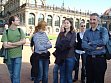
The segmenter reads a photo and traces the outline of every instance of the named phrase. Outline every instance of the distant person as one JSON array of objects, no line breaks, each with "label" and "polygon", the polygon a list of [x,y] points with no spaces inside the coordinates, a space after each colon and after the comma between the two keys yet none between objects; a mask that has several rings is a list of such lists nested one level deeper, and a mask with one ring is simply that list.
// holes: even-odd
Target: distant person
[{"label": "distant person", "polygon": [[[55,57],[55,64],[53,70],[53,83],[58,83],[59,79],[58,81],[59,77],[58,79],[59,75],[59,73],[60,67],[59,69],[58,59],[56,55],[54,54],[53,54]],[[61,26],[60,31],[63,32],[64,32],[64,22]],[[56,48],[56,45],[55,46]]]},{"label": "distant person", "polygon": [[90,16],[90,26],[92,26],[88,28],[84,34],[83,40],[82,42],[82,46],[85,51],[87,55],[86,60],[86,74],[87,78],[86,83],[104,83],[104,78],[107,67],[107,63],[105,57],[105,55],[106,51],[105,46],[108,41],[109,38],[107,29],[106,28],[99,25],[100,21],[99,15],[96,13],[92,13]]},{"label": "distant person", "polygon": [[8,57],[7,61],[5,61],[9,71],[10,75],[11,83],[20,83],[20,74],[21,70],[22,56],[22,45],[25,44],[26,40],[25,39],[25,35],[22,29],[20,29],[20,32],[17,27],[18,26],[19,26],[20,21],[18,17],[16,16],[11,16],[9,19],[9,28],[7,30],[9,31],[5,32],[7,31],[4,32],[1,40],[3,43],[4,48],[7,48],[8,50]]},{"label": "distant person", "polygon": [[86,23],[82,22],[80,24],[80,32],[77,33],[77,40],[76,47],[75,54],[77,61],[78,62],[74,65],[76,65],[74,78],[73,82],[77,81],[78,80],[79,66],[79,62],[81,56],[82,62],[81,75],[81,82],[84,83],[85,83],[85,67],[86,59],[86,55],[84,49],[82,47],[82,41],[84,33],[86,29],[85,24]]}]

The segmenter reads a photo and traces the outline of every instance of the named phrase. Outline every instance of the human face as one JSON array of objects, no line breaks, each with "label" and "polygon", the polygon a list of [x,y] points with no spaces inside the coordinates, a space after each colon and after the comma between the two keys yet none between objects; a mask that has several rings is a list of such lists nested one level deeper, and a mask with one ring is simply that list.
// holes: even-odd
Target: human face
[{"label": "human face", "polygon": [[91,28],[93,28],[97,27],[98,23],[98,17],[96,16],[90,16],[90,22]]},{"label": "human face", "polygon": [[85,23],[81,23],[80,27],[80,31],[83,32],[85,32],[86,28]]},{"label": "human face", "polygon": [[18,17],[15,17],[15,21],[13,23],[15,26],[19,26],[20,21]]},{"label": "human face", "polygon": [[70,28],[71,24],[68,20],[65,20],[64,23],[64,28],[66,29]]},{"label": "human face", "polygon": [[65,22],[63,22],[60,28],[60,31],[63,32],[64,32],[64,26],[65,28],[64,23]]}]

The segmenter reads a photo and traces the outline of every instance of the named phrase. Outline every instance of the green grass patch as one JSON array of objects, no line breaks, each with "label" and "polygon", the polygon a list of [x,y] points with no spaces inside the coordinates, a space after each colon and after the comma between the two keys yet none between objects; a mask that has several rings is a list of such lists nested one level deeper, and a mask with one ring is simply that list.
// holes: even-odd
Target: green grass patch
[{"label": "green grass patch", "polygon": [[57,39],[57,35],[53,34],[55,35],[48,35],[48,38],[51,40],[56,40]]}]

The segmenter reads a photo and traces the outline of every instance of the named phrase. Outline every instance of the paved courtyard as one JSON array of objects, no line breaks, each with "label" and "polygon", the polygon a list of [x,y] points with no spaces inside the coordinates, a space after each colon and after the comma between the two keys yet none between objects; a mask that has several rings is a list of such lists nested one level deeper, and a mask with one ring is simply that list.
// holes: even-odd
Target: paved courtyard
[{"label": "paved courtyard", "polygon": [[[27,45],[25,45],[23,51],[23,56],[22,63],[23,61],[22,65],[21,78],[21,83],[32,83],[34,82],[30,80],[30,67],[31,69],[30,60],[31,50],[29,46]],[[2,57],[1,59],[0,57],[0,83],[11,83],[9,79],[8,73],[7,70],[6,65],[2,63],[3,61]],[[105,83],[111,83],[111,61],[108,61],[108,66],[107,71],[105,77]],[[51,60],[50,58],[51,62],[49,70],[49,83],[54,83],[52,82],[53,74],[53,70],[52,72],[54,63],[54,58],[52,54],[51,56]],[[52,53],[54,50],[54,48],[50,48],[52,49],[48,50]],[[80,83],[80,74],[79,76],[79,81],[75,83]],[[52,42],[53,46],[55,42],[53,40]]]}]

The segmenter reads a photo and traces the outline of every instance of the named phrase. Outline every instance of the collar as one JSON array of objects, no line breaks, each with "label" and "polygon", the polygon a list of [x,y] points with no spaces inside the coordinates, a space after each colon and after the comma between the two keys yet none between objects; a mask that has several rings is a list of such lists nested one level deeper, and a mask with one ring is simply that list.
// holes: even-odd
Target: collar
[{"label": "collar", "polygon": [[[95,31],[98,30],[100,30],[101,27],[102,26],[98,25]],[[93,31],[91,27],[90,30],[91,31]]]}]

